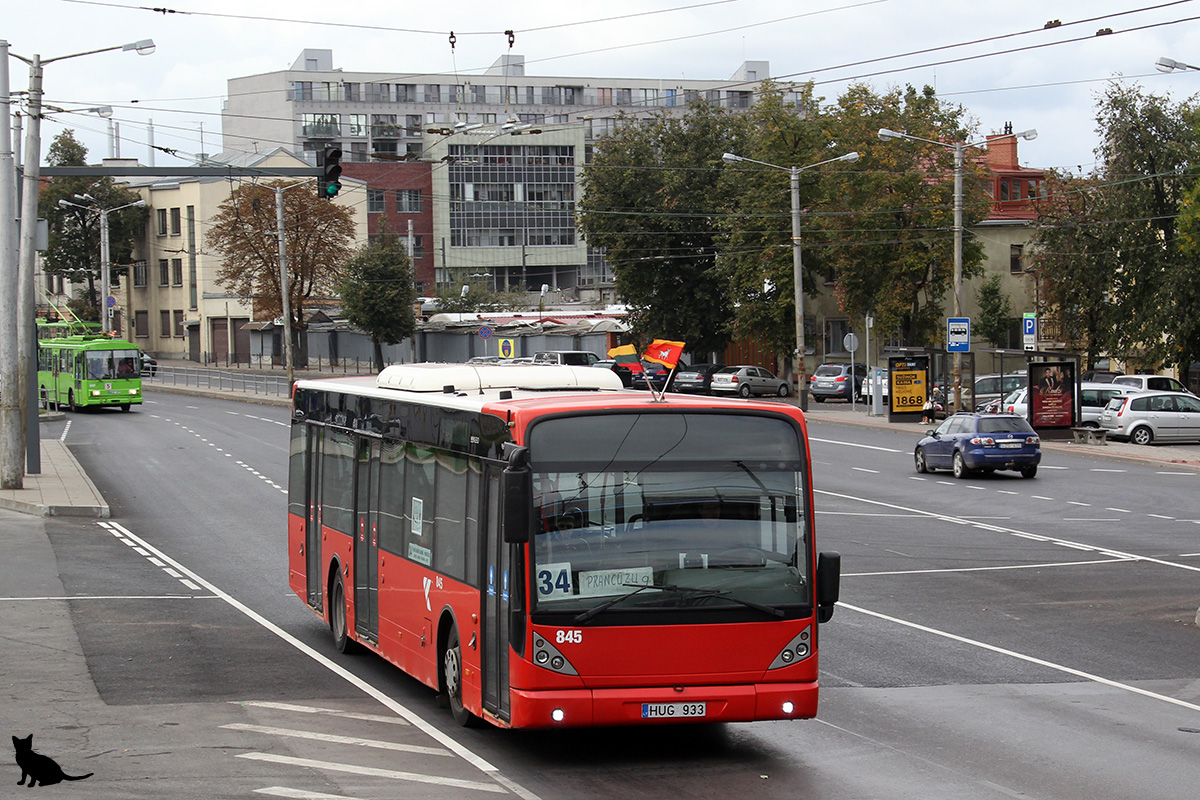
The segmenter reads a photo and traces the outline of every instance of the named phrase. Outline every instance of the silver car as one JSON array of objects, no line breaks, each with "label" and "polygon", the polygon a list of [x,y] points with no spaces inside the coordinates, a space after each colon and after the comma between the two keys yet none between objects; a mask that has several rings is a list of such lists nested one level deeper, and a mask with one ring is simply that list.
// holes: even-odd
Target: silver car
[{"label": "silver car", "polygon": [[743,365],[724,367],[712,375],[710,390],[711,394],[737,394],[743,397],[755,395],[770,394],[785,398],[789,393],[788,383],[767,370],[756,366]]},{"label": "silver car", "polygon": [[[1109,401],[1114,397],[1140,393],[1135,387],[1101,383],[1083,382],[1079,388],[1079,424],[1083,427],[1099,428],[1101,415]],[[1001,403],[1000,413],[1011,413],[1029,419],[1028,398],[1028,388],[1021,388],[1009,394]]]},{"label": "silver car", "polygon": [[1166,391],[1190,393],[1186,386],[1176,379],[1168,376],[1143,374],[1135,375],[1120,375],[1113,378],[1113,384],[1131,386],[1140,390],[1159,391]]},{"label": "silver car", "polygon": [[1100,427],[1109,431],[1109,436],[1115,439],[1126,439],[1136,444],[1147,445],[1153,442],[1186,441],[1200,440],[1200,399],[1192,395],[1173,392],[1141,392],[1112,398],[1101,414]]}]

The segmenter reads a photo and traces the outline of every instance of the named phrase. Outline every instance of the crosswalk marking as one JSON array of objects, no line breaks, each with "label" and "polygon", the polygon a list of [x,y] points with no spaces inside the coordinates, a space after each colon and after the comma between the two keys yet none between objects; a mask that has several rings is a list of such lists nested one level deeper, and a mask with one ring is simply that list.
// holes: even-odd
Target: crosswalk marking
[{"label": "crosswalk marking", "polygon": [[241,723],[221,725],[223,729],[251,732],[283,737],[297,738],[324,742],[422,754],[426,755],[453,756],[447,749],[435,747],[403,744],[378,740],[307,731]]},{"label": "crosswalk marking", "polygon": [[398,725],[408,725],[407,721],[399,717],[358,713],[328,708],[271,701],[230,701],[237,705],[310,714],[323,714],[358,720]]},{"label": "crosswalk marking", "polygon": [[495,783],[463,780],[408,772],[375,768],[264,753],[246,753],[235,756],[240,758],[301,767],[400,780],[494,793],[508,793],[506,789]]}]

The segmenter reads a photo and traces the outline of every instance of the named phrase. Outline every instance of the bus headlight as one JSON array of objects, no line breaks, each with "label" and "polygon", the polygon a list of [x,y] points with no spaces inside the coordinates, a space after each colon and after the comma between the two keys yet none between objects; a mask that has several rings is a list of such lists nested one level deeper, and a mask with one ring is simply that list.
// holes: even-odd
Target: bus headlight
[{"label": "bus headlight", "polygon": [[791,715],[794,711],[794,704],[790,701],[785,701],[782,705],[782,712],[786,715]]},{"label": "bus headlight", "polygon": [[797,635],[780,651],[768,668],[772,670],[790,665],[806,658],[811,654],[811,629],[807,627]]},{"label": "bus headlight", "polygon": [[565,717],[564,710],[557,708],[552,710],[551,715],[553,721],[558,722],[562,722]]},{"label": "bus headlight", "polygon": [[536,665],[566,675],[578,675],[577,671],[561,652],[547,641],[547,637],[534,633],[534,645],[533,660]]}]

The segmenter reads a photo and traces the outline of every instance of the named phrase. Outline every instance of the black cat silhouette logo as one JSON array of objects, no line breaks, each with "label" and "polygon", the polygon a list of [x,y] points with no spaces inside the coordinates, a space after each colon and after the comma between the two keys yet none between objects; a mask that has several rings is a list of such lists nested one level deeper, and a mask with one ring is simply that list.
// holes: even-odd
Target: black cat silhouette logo
[{"label": "black cat silhouette logo", "polygon": [[44,786],[56,784],[65,780],[70,781],[82,780],[91,777],[93,773],[77,776],[67,775],[57,763],[49,757],[36,752],[32,748],[32,734],[22,739],[13,735],[12,739],[16,753],[16,761],[22,772],[18,785],[25,785],[27,776],[29,780],[28,786],[32,787],[39,783]]}]

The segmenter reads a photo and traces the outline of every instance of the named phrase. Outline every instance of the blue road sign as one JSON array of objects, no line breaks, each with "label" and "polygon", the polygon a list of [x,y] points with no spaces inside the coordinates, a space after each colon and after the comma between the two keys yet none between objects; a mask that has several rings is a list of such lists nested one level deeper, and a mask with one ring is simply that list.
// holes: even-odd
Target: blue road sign
[{"label": "blue road sign", "polygon": [[947,351],[952,352],[970,352],[970,318],[949,318],[947,322]]}]

